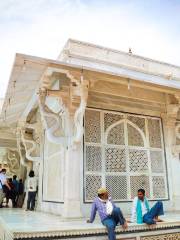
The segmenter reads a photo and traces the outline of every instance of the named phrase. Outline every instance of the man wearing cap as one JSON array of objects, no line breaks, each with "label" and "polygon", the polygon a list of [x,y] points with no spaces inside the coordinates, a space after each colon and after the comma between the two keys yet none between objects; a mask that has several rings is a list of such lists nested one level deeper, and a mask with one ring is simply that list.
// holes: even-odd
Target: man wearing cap
[{"label": "man wearing cap", "polygon": [[93,203],[92,206],[90,219],[86,222],[90,223],[94,223],[93,222],[95,218],[97,210],[98,211],[102,224],[107,227],[108,232],[108,236],[109,240],[114,240],[116,239],[115,230],[116,227],[119,223],[125,230],[127,227],[127,223],[120,209],[121,208],[116,207],[112,200],[108,197],[108,193],[106,189],[104,188],[100,188],[98,191],[98,197],[95,198]]}]

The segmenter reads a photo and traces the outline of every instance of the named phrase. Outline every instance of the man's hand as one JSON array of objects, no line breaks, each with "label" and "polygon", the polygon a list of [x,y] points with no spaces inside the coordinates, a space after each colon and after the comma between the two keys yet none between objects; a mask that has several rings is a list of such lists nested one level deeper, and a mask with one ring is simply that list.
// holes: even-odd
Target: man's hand
[{"label": "man's hand", "polygon": [[128,228],[128,225],[126,221],[125,222],[123,226],[122,224],[122,227],[124,230]]},{"label": "man's hand", "polygon": [[88,218],[87,223],[91,223],[91,222]]}]

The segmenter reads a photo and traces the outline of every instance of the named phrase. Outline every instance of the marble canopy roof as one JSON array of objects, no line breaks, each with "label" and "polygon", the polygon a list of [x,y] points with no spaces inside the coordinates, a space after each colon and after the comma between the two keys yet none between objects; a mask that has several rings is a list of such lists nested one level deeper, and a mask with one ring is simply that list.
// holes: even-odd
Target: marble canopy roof
[{"label": "marble canopy roof", "polygon": [[136,84],[154,86],[160,90],[172,93],[180,93],[180,67],[165,63],[160,62],[130,54],[107,48],[104,48],[99,46],[70,39],[65,46],[57,60],[53,60],[21,54],[16,54],[7,90],[0,117],[2,125],[5,121],[5,123],[12,126],[15,126],[28,106],[31,102],[33,97],[37,95],[38,89],[41,83],[43,74],[48,68],[63,69],[73,71],[85,71],[85,77],[92,76],[90,77],[99,76],[99,79],[107,77],[108,81],[116,79],[116,82],[126,81],[128,85],[129,80]]}]

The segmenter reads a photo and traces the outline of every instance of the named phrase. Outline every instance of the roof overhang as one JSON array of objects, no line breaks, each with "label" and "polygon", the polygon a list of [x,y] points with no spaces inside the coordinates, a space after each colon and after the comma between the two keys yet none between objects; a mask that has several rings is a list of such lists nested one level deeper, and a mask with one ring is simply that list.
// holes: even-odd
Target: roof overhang
[{"label": "roof overhang", "polygon": [[38,88],[42,81],[42,77],[45,72],[48,68],[55,69],[61,69],[70,71],[74,72],[83,70],[84,77],[93,81],[94,77],[99,79],[97,80],[114,81],[121,84],[124,82],[126,85],[130,80],[132,85],[135,84],[142,88],[146,87],[147,88],[149,87],[154,90],[169,93],[180,94],[180,82],[176,79],[168,79],[162,76],[150,74],[144,72],[131,69],[111,63],[98,61],[90,61],[90,59],[71,58],[71,63],[63,61],[48,59],[37,57],[21,54],[16,54],[15,60],[9,82],[8,87],[3,105],[2,110],[0,117],[8,124],[16,124],[21,117],[23,113],[29,105],[33,105],[37,99],[37,94]]}]

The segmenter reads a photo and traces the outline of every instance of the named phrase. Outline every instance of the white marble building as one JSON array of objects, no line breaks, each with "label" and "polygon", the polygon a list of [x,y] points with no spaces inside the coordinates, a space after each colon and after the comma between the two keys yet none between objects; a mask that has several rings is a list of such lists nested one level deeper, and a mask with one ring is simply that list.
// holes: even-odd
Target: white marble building
[{"label": "white marble building", "polygon": [[152,204],[157,200],[163,200],[166,211],[180,211],[180,190],[179,186],[180,178],[180,160],[179,156],[180,150],[180,67],[127,53],[70,39],[65,46],[57,60],[53,60],[20,54],[16,55],[7,91],[0,116],[0,153],[1,161],[5,160],[11,173],[15,172],[25,179],[26,172],[33,167],[39,179],[39,188],[37,209],[43,212],[55,213],[65,219],[88,217],[92,200],[96,194],[97,189],[101,186],[106,186],[114,199],[126,215],[130,214],[130,208],[132,199],[140,187],[144,187]]}]

